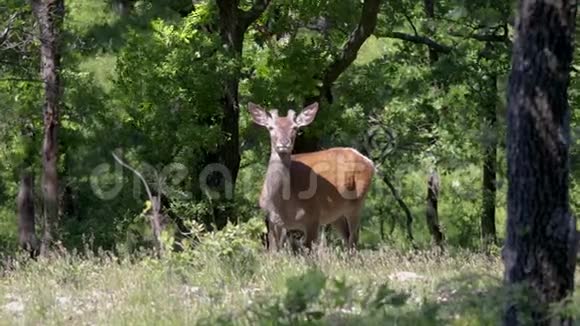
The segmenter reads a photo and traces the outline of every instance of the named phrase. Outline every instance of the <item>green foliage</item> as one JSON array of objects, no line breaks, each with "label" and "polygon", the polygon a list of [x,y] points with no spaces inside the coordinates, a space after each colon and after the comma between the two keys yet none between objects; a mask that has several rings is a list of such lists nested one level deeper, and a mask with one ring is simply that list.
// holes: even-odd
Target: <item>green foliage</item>
[{"label": "green foliage", "polygon": [[[142,172],[155,191],[155,172],[168,174],[164,190],[172,203],[166,208],[188,223],[201,223],[208,229],[225,215],[230,222],[256,221],[258,201],[269,151],[268,133],[252,124],[245,109],[248,100],[284,112],[288,109],[299,109],[305,98],[317,95],[324,69],[337,57],[360,17],[361,1],[274,1],[246,33],[242,59],[233,60],[225,54],[217,22],[217,7],[214,1],[133,1],[124,14],[116,10],[117,1],[69,0],[64,25],[63,78],[64,89],[59,157],[63,194],[62,237],[67,248],[79,248],[87,238],[96,247],[133,251],[151,245],[148,221],[140,215],[148,198],[134,176],[116,167],[110,152],[121,149],[124,158]],[[369,155],[391,181],[413,215],[413,231],[417,246],[426,247],[432,245],[425,221],[426,174],[435,167],[443,179],[438,214],[449,245],[479,248],[483,146],[498,140],[498,164],[497,229],[501,240],[505,218],[505,195],[504,122],[506,81],[510,55],[509,42],[484,42],[471,36],[514,34],[507,23],[511,18],[514,1],[503,2],[454,0],[437,2],[435,18],[427,18],[422,2],[399,0],[383,3],[376,32],[363,45],[354,64],[345,71],[332,87],[333,103],[324,102],[315,122],[302,132],[322,137],[322,146],[354,146]],[[14,0],[0,3],[0,18],[6,22],[17,11],[8,42],[22,45],[15,48],[0,47],[2,62],[0,82],[0,218],[2,247],[15,248],[16,213],[15,204],[19,171],[26,165],[35,171],[37,200],[40,204],[40,156],[42,129],[41,88],[38,78],[38,41],[26,39],[34,34],[33,18],[28,7]],[[217,204],[200,188],[199,175],[207,164],[217,161],[213,152],[228,135],[222,131],[222,81],[240,71],[240,133],[242,162],[235,190],[235,201]],[[376,177],[363,213],[362,248],[378,248],[385,245],[408,249],[405,214],[383,181]],[[450,50],[438,53],[438,61],[431,61],[427,46],[391,37],[391,31],[427,37]],[[579,161],[577,146],[571,145],[571,205],[577,210]],[[494,97],[499,126],[492,128],[483,116]],[[569,90],[571,107],[578,103],[579,88],[574,77]],[[111,198],[103,199],[103,193],[118,186],[120,190]],[[171,241],[175,227],[169,222],[164,236]],[[240,1],[240,9],[249,10],[253,1]],[[573,135],[577,134],[577,112],[573,110]],[[231,235],[220,234],[216,240],[219,244]],[[496,90],[490,82],[490,76],[497,76]]]},{"label": "green foliage", "polygon": [[[10,30],[0,48],[0,318],[9,324],[214,324],[301,325],[345,324],[496,325],[507,297],[513,296],[525,304],[533,304],[525,292],[501,290],[499,247],[492,247],[488,256],[479,256],[482,195],[482,149],[493,141],[498,143],[496,223],[500,240],[503,236],[506,214],[506,189],[504,137],[505,95],[512,46],[506,40],[483,42],[480,36],[513,37],[509,23],[515,1],[464,0],[438,1],[434,18],[427,17],[422,2],[401,0],[383,2],[375,34],[363,45],[356,60],[332,86],[333,103],[324,100],[315,122],[302,132],[321,137],[323,147],[353,146],[370,156],[412,212],[415,246],[423,250],[432,246],[425,220],[426,175],[436,167],[442,180],[438,214],[447,240],[448,254],[409,253],[405,213],[379,175],[375,178],[363,213],[361,241],[362,252],[350,255],[333,250],[339,237],[330,238],[330,247],[305,256],[263,253],[261,238],[265,230],[262,213],[257,208],[269,150],[268,133],[252,124],[245,109],[249,100],[270,108],[299,110],[305,98],[317,96],[323,72],[338,55],[360,17],[361,1],[275,0],[247,31],[241,60],[226,55],[217,23],[217,8],[214,1],[133,1],[125,14],[115,11],[117,0],[67,0],[62,75],[64,87],[59,140],[59,171],[62,194],[61,236],[66,247],[85,251],[29,262],[22,257],[8,258],[17,248],[16,198],[20,171],[29,166],[34,172],[37,216],[41,214],[40,161],[42,130],[42,85],[39,81],[38,48],[31,11],[18,0],[4,0],[0,5],[0,31]],[[198,177],[205,166],[216,161],[214,152],[228,135],[222,131],[223,81],[239,73],[241,161],[233,202],[215,202],[202,188]],[[162,259],[151,258],[152,236],[148,216],[151,208],[140,181],[113,161],[111,152],[116,150],[143,175],[154,191],[163,192],[170,200],[163,212],[180,218],[190,232],[181,240],[171,219],[164,219],[162,240],[165,251]],[[578,211],[580,164],[577,110],[572,110],[571,176],[571,210]],[[433,60],[426,45],[397,39],[392,32],[427,38],[446,48]],[[578,288],[575,295],[551,308],[554,314],[580,317]],[[569,94],[572,109],[580,99],[577,71],[573,71]],[[418,275],[414,280],[400,280],[396,275],[406,269]],[[486,115],[489,107],[495,108],[498,122],[494,128]],[[240,1],[240,10],[249,10],[254,1]],[[216,231],[216,220],[231,221]],[[160,188],[157,183],[160,174],[166,178]]]},{"label": "green foliage", "polygon": [[212,254],[220,258],[232,259],[257,250],[261,247],[260,237],[265,231],[265,226],[263,220],[255,218],[245,223],[234,224],[229,223],[222,229],[218,231],[195,235],[194,236],[198,238],[200,242],[198,250],[201,252]]}]

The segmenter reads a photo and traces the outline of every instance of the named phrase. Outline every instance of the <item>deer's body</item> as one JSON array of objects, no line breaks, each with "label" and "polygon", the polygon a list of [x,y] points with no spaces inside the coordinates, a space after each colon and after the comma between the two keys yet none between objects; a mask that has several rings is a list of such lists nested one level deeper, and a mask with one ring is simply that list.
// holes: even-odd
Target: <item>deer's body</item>
[{"label": "deer's body", "polygon": [[310,247],[313,241],[317,240],[320,225],[332,224],[350,247],[356,246],[358,239],[358,231],[361,211],[375,171],[373,163],[353,148],[339,147],[316,152],[291,155],[295,134],[298,127],[306,125],[313,120],[317,105],[313,114],[308,108],[295,120],[293,111],[286,117],[278,117],[275,111],[268,116],[264,111],[253,111],[254,121],[270,129],[272,144],[272,149],[269,163],[260,198],[260,207],[267,213],[269,225],[269,239],[276,249],[284,238],[286,230],[300,230],[306,234],[306,246]]}]

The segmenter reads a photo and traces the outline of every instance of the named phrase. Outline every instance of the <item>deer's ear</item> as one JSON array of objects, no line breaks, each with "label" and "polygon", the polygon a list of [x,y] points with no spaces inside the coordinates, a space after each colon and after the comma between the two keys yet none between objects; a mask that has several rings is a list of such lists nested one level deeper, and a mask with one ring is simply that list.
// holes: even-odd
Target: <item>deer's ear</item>
[{"label": "deer's ear", "polygon": [[268,113],[264,110],[258,105],[251,102],[249,102],[248,105],[248,109],[252,118],[253,121],[257,124],[264,127],[268,126],[269,123],[271,118]]},{"label": "deer's ear", "polygon": [[310,124],[314,119],[318,110],[319,107],[318,102],[314,102],[316,103],[311,104],[304,109],[299,115],[296,119],[296,124],[300,127],[306,126]]}]

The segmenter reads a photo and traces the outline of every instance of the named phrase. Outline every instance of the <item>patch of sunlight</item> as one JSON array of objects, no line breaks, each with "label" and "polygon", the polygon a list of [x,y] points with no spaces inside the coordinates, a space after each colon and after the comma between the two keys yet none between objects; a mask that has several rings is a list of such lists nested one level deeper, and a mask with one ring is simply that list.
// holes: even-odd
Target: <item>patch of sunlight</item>
[{"label": "patch of sunlight", "polygon": [[85,60],[79,64],[79,70],[84,72],[88,72],[94,75],[94,79],[97,84],[106,92],[110,91],[113,86],[113,81],[115,74],[116,56],[111,54],[102,54],[95,57],[90,57]]},{"label": "patch of sunlight", "polygon": [[391,48],[392,40],[385,38],[378,38],[372,35],[364,42],[360,50],[354,63],[356,65],[366,65],[375,60],[381,57],[389,52],[389,48]]},{"label": "patch of sunlight", "polygon": [[66,5],[67,7],[67,12],[66,23],[68,27],[79,32],[84,33],[96,26],[103,25],[111,25],[116,22],[119,18],[114,12],[111,5],[108,1],[96,0],[69,0]]}]

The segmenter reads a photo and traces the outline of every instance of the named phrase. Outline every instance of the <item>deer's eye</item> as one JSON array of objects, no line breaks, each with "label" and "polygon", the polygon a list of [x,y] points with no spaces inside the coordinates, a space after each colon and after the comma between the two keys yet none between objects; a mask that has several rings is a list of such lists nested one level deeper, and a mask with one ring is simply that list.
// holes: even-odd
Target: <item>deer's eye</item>
[{"label": "deer's eye", "polygon": [[272,130],[275,128],[272,126],[267,126],[267,129],[271,131]]}]

